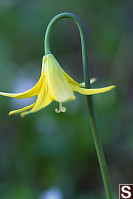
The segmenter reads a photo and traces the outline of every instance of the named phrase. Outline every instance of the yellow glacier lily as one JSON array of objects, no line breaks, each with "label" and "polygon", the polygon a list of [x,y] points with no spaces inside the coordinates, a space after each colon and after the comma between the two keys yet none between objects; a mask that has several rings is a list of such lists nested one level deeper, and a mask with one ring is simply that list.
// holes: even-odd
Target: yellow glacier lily
[{"label": "yellow glacier lily", "polygon": [[[26,98],[31,98],[36,95],[37,95],[37,97],[36,102],[30,105],[20,109],[16,110],[10,112],[9,115],[15,114],[21,112],[22,117],[30,113],[36,112],[50,104],[51,102],[55,100],[55,101],[59,102],[59,110],[57,109],[54,110],[58,113],[67,111],[66,110],[66,108],[62,106],[62,103],[68,101],[76,99],[74,93],[75,91],[84,95],[89,95],[106,92],[111,90],[116,87],[115,86],[111,86],[97,89],[89,89],[83,88],[85,84],[80,84],[75,81],[61,68],[59,64],[55,58],[52,54],[48,54],[44,56],[43,55],[42,66],[42,70],[40,78],[37,84],[31,89],[25,92],[21,93],[16,93],[16,94],[0,92],[0,95],[10,97],[21,99]],[[94,80],[95,79],[90,80],[93,82]]]}]

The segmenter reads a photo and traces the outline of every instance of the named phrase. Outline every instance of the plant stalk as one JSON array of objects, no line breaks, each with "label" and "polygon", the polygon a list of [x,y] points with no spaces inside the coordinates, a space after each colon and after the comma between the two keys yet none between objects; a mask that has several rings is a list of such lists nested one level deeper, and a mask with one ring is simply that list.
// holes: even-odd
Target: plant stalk
[{"label": "plant stalk", "polygon": [[[45,50],[45,55],[50,54],[50,33],[53,26],[56,22],[63,18],[69,18],[73,20],[77,25],[80,33],[82,49],[82,58],[83,64],[84,76],[85,84],[86,88],[90,89],[90,75],[89,70],[88,53],[87,42],[85,30],[83,25],[81,21],[76,15],[69,13],[62,13],[57,15],[49,22],[45,35],[45,40],[44,44]],[[87,96],[87,100],[89,111],[90,119],[92,131],[93,136],[97,154],[101,171],[105,189],[107,199],[112,199],[112,192],[111,187],[110,180],[106,163],[102,146],[97,126],[96,121],[95,115],[93,102],[91,94]]]}]

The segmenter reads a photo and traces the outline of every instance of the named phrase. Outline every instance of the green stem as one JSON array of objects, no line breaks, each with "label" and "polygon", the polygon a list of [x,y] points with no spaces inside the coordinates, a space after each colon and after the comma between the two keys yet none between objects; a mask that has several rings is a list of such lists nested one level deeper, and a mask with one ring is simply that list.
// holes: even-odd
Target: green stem
[{"label": "green stem", "polygon": [[[85,30],[83,25],[80,19],[76,16],[70,13],[62,13],[60,14],[55,16],[50,22],[47,28],[45,35],[45,55],[50,54],[50,33],[53,26],[57,21],[63,18],[69,18],[73,20],[77,25],[80,33],[82,49],[82,58],[83,62],[84,76],[86,88],[90,88],[90,75],[89,70],[88,55],[87,42]],[[102,175],[105,188],[106,194],[107,199],[112,199],[112,195],[111,188],[110,179],[109,177],[105,159],[100,138],[97,127],[94,109],[92,98],[92,96],[90,95],[86,97],[88,98],[87,99],[89,110],[90,119],[92,130],[94,140],[98,158]]]}]

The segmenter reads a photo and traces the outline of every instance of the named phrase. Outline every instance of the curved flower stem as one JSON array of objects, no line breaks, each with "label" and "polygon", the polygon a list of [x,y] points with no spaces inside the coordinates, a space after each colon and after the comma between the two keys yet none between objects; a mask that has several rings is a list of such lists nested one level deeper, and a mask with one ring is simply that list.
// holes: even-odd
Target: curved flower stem
[{"label": "curved flower stem", "polygon": [[[77,25],[80,33],[82,49],[82,55],[84,74],[85,84],[86,88],[90,88],[90,77],[89,70],[88,55],[87,42],[85,30],[83,25],[81,21],[78,17],[73,14],[69,13],[62,13],[57,15],[50,21],[45,34],[45,44],[44,42],[45,48],[45,55],[51,53],[50,50],[50,33],[53,26],[57,21],[63,18],[69,18],[73,20]],[[107,199],[112,199],[112,197],[111,186],[107,168],[103,150],[100,138],[97,127],[94,109],[92,98],[92,96],[88,94],[87,99],[89,110],[90,119],[92,130],[94,140],[98,158],[102,175],[105,188],[106,194]]]}]

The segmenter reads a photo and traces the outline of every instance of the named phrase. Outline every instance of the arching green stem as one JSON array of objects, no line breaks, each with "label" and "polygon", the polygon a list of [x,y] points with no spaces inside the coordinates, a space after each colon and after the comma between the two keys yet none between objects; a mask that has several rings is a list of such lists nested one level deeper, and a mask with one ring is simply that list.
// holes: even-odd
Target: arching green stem
[{"label": "arching green stem", "polygon": [[[83,65],[85,84],[86,88],[90,88],[90,77],[89,70],[88,55],[87,42],[85,30],[83,25],[80,19],[76,16],[70,13],[61,13],[53,18],[50,22],[47,28],[45,35],[45,55],[51,53],[50,50],[50,33],[53,26],[56,22],[63,18],[69,18],[73,20],[77,25],[80,33],[82,49],[82,55]],[[105,188],[106,194],[107,199],[112,199],[112,195],[110,181],[107,168],[105,159],[104,155],[100,138],[97,127],[95,116],[93,103],[92,98],[92,96],[87,96],[87,99],[89,110],[90,119],[92,130],[94,140],[98,158],[100,166],[104,184]]]}]

